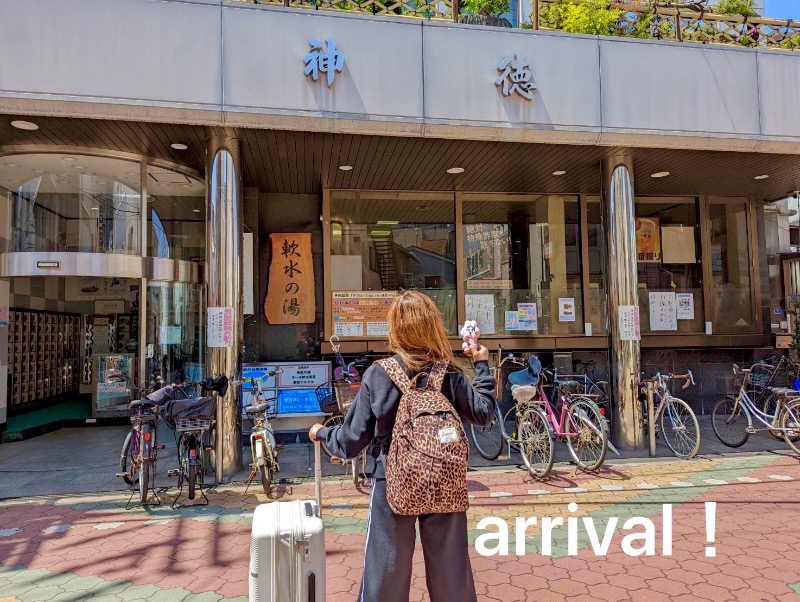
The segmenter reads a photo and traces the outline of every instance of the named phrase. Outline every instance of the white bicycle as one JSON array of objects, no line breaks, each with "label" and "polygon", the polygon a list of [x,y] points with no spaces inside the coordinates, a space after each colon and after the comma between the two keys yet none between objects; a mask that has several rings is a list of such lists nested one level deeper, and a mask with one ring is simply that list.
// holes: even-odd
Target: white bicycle
[{"label": "white bicycle", "polygon": [[245,408],[245,412],[253,421],[253,426],[250,433],[250,442],[252,457],[251,472],[247,480],[248,486],[255,478],[260,478],[263,490],[266,495],[270,494],[273,475],[281,470],[277,457],[278,447],[270,421],[276,417],[278,412],[278,397],[267,399],[262,387],[262,383],[265,379],[273,377],[282,372],[281,370],[267,372],[259,378],[245,378],[244,382],[250,383],[252,399],[250,405]]}]

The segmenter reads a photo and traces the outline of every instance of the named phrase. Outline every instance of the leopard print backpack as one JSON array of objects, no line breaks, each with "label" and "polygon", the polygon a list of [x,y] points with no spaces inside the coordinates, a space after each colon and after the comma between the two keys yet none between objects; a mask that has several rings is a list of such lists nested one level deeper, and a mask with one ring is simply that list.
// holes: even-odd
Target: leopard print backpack
[{"label": "leopard print backpack", "polygon": [[416,387],[420,373],[411,380],[394,357],[378,362],[402,393],[388,455],[385,461],[387,500],[393,511],[400,515],[462,512],[468,509],[467,474],[469,447],[463,424],[454,407],[441,390],[447,366],[444,362],[433,365],[425,388]]}]

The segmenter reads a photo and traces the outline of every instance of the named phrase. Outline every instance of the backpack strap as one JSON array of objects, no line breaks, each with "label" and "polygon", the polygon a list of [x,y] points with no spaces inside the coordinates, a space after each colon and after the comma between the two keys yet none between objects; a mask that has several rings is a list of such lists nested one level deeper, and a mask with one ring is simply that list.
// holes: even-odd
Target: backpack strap
[{"label": "backpack strap", "polygon": [[428,388],[437,391],[441,391],[444,378],[446,374],[448,365],[446,362],[437,362],[432,367],[428,381]]},{"label": "backpack strap", "polygon": [[412,383],[405,371],[402,368],[394,357],[391,357],[377,362],[386,372],[394,383],[400,390],[403,395],[407,394],[412,387]]}]

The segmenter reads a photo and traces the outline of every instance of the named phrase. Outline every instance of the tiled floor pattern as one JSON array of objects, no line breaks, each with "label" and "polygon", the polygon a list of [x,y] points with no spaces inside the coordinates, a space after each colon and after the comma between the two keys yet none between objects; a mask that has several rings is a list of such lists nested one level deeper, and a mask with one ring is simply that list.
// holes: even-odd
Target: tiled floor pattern
[{"label": "tiled floor pattern", "polygon": [[[509,542],[512,556],[472,557],[480,600],[520,601],[581,600],[800,600],[800,554],[795,527],[800,521],[800,464],[795,457],[774,454],[614,465],[596,475],[581,473],[559,464],[552,479],[544,483],[528,480],[520,470],[470,471],[471,506],[469,517],[471,542],[484,532],[474,528],[483,517],[496,516],[514,525],[516,517],[591,517],[600,535],[612,517],[619,517],[618,529],[630,516],[651,517],[656,528],[657,552],[662,548],[662,504],[673,504],[673,555],[628,557],[620,550],[621,533],[614,535],[607,557],[595,557],[584,529],[579,530],[577,557],[568,555],[566,527],[555,529],[551,556],[541,556],[541,521],[526,531],[525,556],[513,556],[517,543],[512,533]],[[124,509],[128,498],[120,493],[39,498],[0,502],[0,602],[102,600],[206,601],[246,599],[250,532],[253,508],[267,497],[234,485],[209,492],[210,506],[171,509],[166,502],[159,507]],[[359,492],[347,481],[327,480],[324,488],[329,602],[354,600],[360,583],[369,492]],[[704,501],[717,501],[716,558],[706,558]],[[411,600],[427,600],[421,550],[417,550]],[[314,489],[309,483],[277,494],[281,499],[312,498]],[[571,501],[579,506],[573,513],[566,509]]]}]

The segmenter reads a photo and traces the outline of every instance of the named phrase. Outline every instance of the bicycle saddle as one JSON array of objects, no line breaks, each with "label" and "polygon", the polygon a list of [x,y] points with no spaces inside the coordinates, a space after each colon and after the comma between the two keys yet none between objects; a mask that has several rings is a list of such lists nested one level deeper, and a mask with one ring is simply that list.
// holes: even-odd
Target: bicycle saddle
[{"label": "bicycle saddle", "polygon": [[252,405],[245,408],[245,413],[249,415],[257,414],[265,412],[269,407],[271,405],[269,401],[262,404],[255,406]]},{"label": "bicycle saddle", "polygon": [[128,407],[132,410],[139,408],[139,407],[152,409],[159,405],[158,403],[152,400],[145,398],[131,401]]}]

